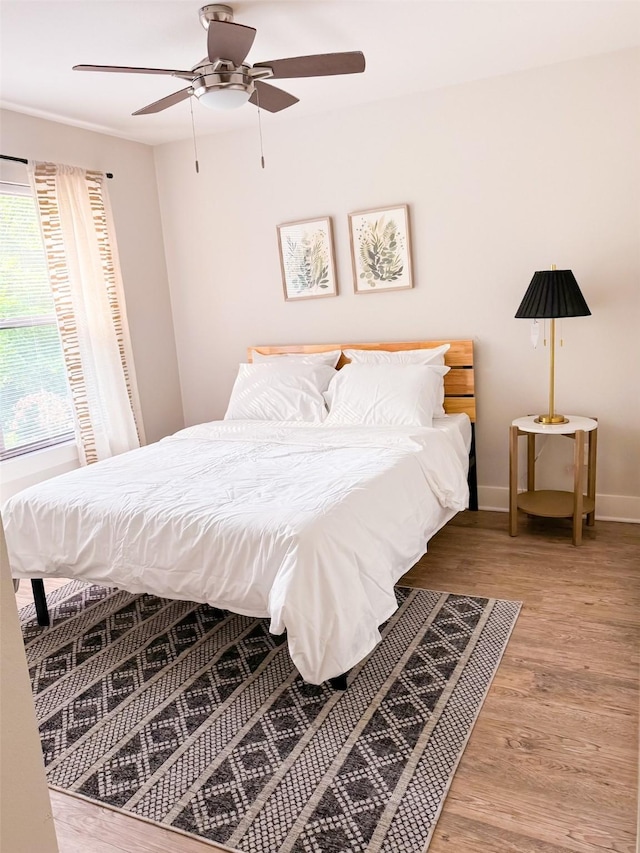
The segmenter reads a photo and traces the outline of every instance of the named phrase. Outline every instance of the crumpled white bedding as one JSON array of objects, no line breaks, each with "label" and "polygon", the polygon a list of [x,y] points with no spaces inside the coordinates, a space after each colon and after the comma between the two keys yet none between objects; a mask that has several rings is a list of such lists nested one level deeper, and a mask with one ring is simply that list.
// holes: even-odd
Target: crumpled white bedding
[{"label": "crumpled white bedding", "polygon": [[393,585],[425,552],[428,538],[468,502],[467,449],[460,429],[331,427],[289,423],[224,421],[192,426],[156,443],[62,475],[29,488],[11,498],[3,510],[12,573],[16,577],[73,577],[130,591],[203,602],[251,616],[270,617],[272,633],[286,632],[291,657],[304,679],[316,684],[347,671],[372,650],[380,638],[378,627],[396,609]]}]

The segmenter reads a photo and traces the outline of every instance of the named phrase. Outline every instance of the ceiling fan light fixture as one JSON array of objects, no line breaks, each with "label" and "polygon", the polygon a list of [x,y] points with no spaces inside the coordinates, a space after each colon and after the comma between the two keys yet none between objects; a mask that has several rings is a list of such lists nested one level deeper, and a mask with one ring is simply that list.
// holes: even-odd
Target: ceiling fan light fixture
[{"label": "ceiling fan light fixture", "polygon": [[198,96],[199,102],[209,109],[220,110],[230,110],[238,108],[247,103],[252,92],[241,86],[235,87],[225,87],[208,89]]}]

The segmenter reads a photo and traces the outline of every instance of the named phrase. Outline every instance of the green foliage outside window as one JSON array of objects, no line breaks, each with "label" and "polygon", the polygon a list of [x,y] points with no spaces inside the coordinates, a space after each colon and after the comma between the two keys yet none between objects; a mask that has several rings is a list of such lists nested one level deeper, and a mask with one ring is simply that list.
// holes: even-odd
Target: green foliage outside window
[{"label": "green foliage outside window", "polygon": [[41,237],[33,199],[30,195],[21,195],[0,191],[0,404],[1,452],[14,451],[24,446],[52,442],[61,435],[71,435],[73,426],[68,387]]}]

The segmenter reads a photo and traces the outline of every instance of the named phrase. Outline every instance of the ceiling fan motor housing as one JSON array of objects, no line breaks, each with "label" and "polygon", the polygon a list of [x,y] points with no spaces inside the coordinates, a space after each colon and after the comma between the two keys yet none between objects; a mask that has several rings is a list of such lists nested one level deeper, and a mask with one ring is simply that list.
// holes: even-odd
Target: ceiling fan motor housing
[{"label": "ceiling fan motor housing", "polygon": [[199,20],[204,29],[207,30],[211,21],[221,21],[229,23],[233,22],[233,12],[232,8],[226,5],[218,4],[208,4],[199,9]]},{"label": "ceiling fan motor housing", "polygon": [[198,98],[206,92],[212,90],[226,89],[244,91],[250,96],[254,90],[254,78],[250,75],[248,66],[242,66],[238,69],[222,70],[214,70],[214,65],[210,65],[198,69],[199,76],[192,81],[193,94]]}]

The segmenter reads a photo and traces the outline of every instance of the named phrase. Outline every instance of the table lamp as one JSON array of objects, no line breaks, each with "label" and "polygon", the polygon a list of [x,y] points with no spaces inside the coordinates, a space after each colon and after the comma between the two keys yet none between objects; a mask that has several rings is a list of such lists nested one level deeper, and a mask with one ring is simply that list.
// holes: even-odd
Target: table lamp
[{"label": "table lamp", "polygon": [[547,318],[551,320],[550,331],[550,374],[549,407],[548,413],[539,415],[534,421],[543,424],[559,424],[569,422],[566,417],[554,412],[555,332],[555,320],[561,318],[591,315],[590,311],[571,270],[557,270],[553,264],[552,270],[536,271],[515,316],[517,318],[540,319]]}]

